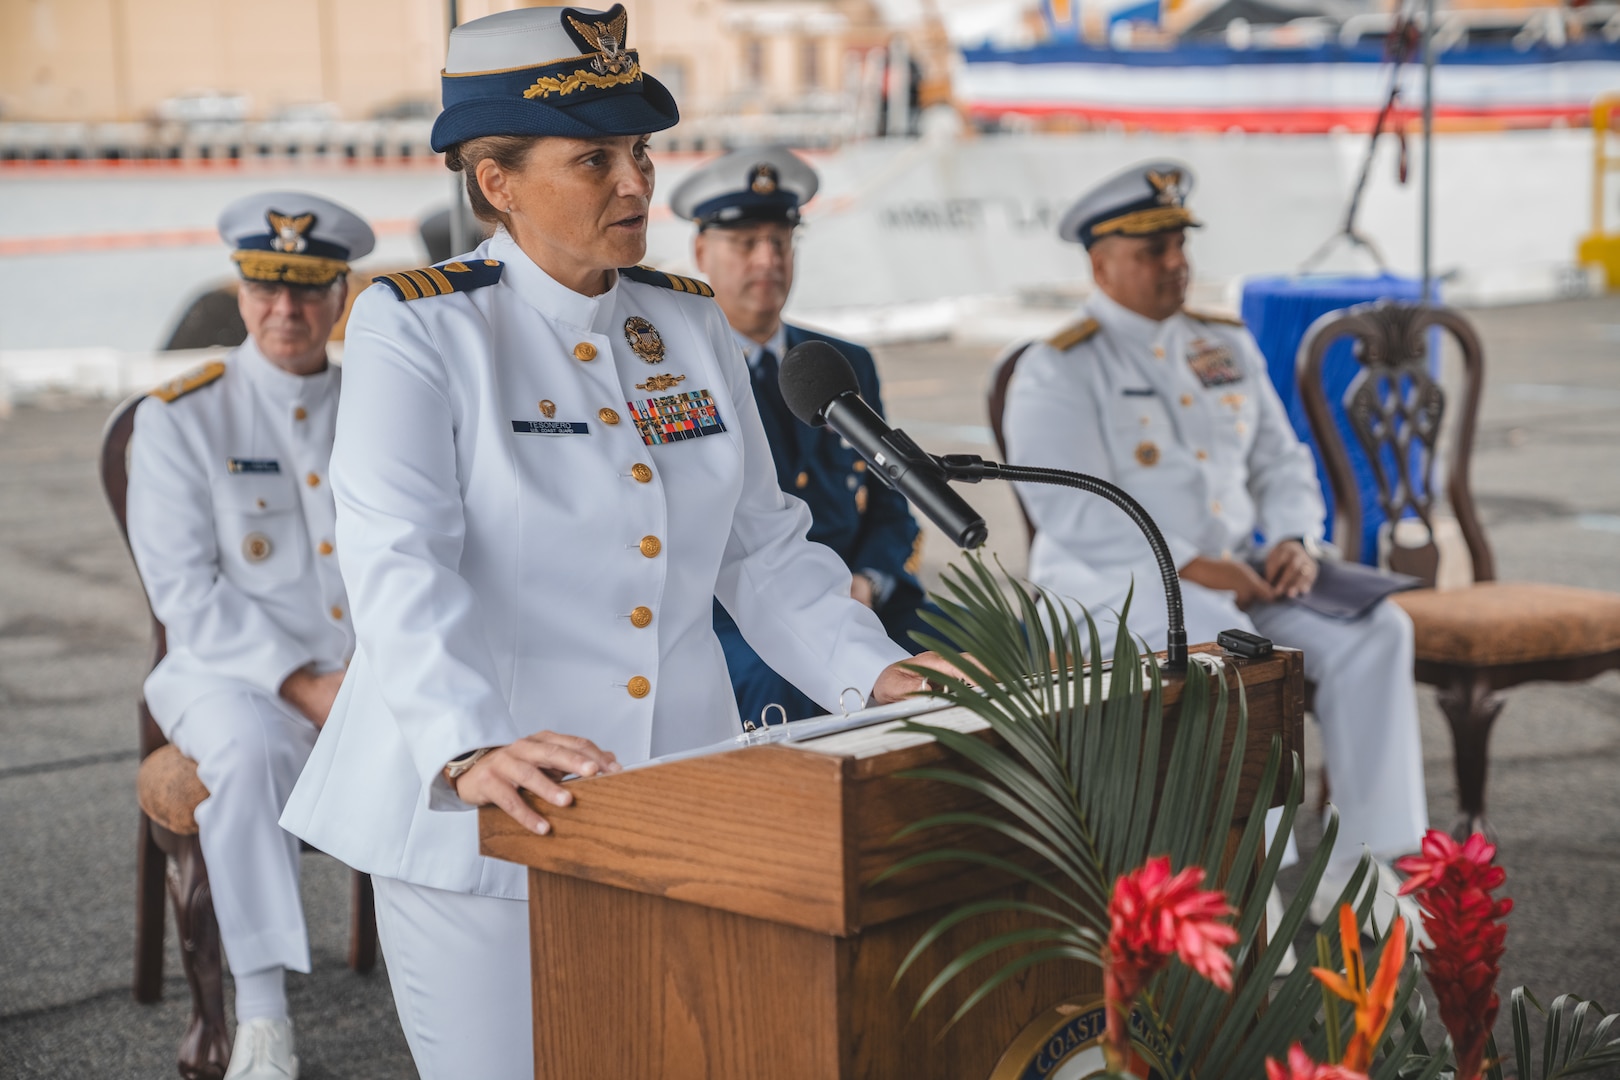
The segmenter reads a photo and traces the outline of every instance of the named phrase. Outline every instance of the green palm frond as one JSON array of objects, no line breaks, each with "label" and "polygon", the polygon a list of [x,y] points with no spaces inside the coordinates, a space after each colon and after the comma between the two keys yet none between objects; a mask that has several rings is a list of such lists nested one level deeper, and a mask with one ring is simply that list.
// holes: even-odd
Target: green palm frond
[{"label": "green palm frond", "polygon": [[[1279,983],[1273,978],[1325,871],[1337,831],[1336,817],[1328,820],[1322,844],[1305,866],[1304,881],[1267,944],[1259,935],[1265,902],[1279,869],[1283,844],[1273,845],[1261,862],[1265,814],[1251,813],[1230,853],[1249,714],[1242,684],[1229,669],[1202,661],[1190,664],[1174,725],[1164,723],[1160,663],[1125,629],[1131,601],[1121,611],[1110,662],[1084,664],[1101,655],[1101,635],[1088,612],[1081,623],[1063,606],[971,556],[946,571],[937,614],[924,616],[934,632],[916,638],[957,666],[967,681],[930,674],[939,697],[982,718],[999,738],[995,743],[913,721],[906,728],[932,736],[957,756],[963,767],[938,767],[901,775],[956,784],[993,803],[995,812],[939,814],[908,826],[906,834],[965,825],[994,831],[1038,859],[1039,871],[1025,869],[1015,860],[957,850],[922,853],[893,866],[885,876],[952,859],[1011,874],[1042,890],[1036,900],[980,900],[941,918],[905,959],[895,979],[930,955],[941,934],[985,915],[1016,910],[1042,927],[987,938],[945,962],[917,1004],[918,1009],[975,962],[1009,949],[1019,953],[977,986],[949,1022],[954,1023],[995,987],[1036,963],[1077,962],[1099,967],[1108,929],[1106,903],[1114,880],[1161,853],[1171,856],[1173,871],[1197,864],[1238,909],[1233,993],[1228,995],[1176,962],[1155,978],[1144,994],[1144,1015],[1157,1036],[1180,1051],[1173,1062],[1155,1062],[1167,1080],[1214,1080],[1249,1080],[1264,1075],[1265,1057],[1283,1058],[1291,1042],[1304,1041],[1321,1060],[1329,1039],[1318,985],[1304,964]],[[1421,1040],[1422,1007],[1415,966],[1402,983],[1377,1080],[1395,1080],[1410,1063],[1413,1077],[1433,1080],[1449,1055],[1429,1055]],[[1287,779],[1281,836],[1290,830],[1302,799],[1301,763],[1273,738],[1258,790],[1270,791]],[[1336,922],[1319,933],[1323,956],[1342,962]],[[1372,864],[1364,857],[1341,900],[1358,896]],[[1359,914],[1367,916],[1374,896],[1368,888]],[[1151,1061],[1154,1048],[1141,1042],[1137,1049]],[[1167,747],[1167,766],[1159,784],[1159,762]],[[1346,1012],[1337,1018],[1341,1033],[1351,1022]]]},{"label": "green palm frond", "polygon": [[[1603,1015],[1603,1008],[1596,1003],[1567,994],[1555,998],[1550,1009],[1544,1008],[1526,987],[1517,987],[1510,993],[1510,1014],[1514,1040],[1514,1063],[1518,1080],[1554,1080],[1602,1072],[1605,1076],[1620,1073],[1620,1014]],[[1531,1008],[1546,1018],[1539,1071],[1535,1069],[1532,1054],[1533,1040],[1530,1023]],[[1494,1039],[1489,1037],[1486,1046],[1487,1076],[1490,1080],[1502,1080],[1502,1059]],[[1587,1037],[1587,1027],[1594,1021],[1595,1025]]]}]

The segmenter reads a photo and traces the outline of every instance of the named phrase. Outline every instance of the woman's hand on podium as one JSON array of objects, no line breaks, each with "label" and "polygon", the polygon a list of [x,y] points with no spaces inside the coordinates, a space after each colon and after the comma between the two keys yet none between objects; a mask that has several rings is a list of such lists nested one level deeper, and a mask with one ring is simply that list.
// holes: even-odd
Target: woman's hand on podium
[{"label": "woman's hand on podium", "polygon": [[553,806],[564,807],[572,803],[572,794],[559,782],[564,775],[575,774],[586,777],[622,771],[615,755],[583,737],[543,731],[487,753],[452,783],[459,798],[474,806],[495,804],[524,826],[544,835],[550,831],[550,823],[523,800],[520,793],[526,789]]},{"label": "woman's hand on podium", "polygon": [[872,703],[880,705],[892,703],[929,689],[933,683],[921,675],[904,668],[903,664],[919,665],[970,682],[964,674],[935,652],[926,652],[885,668],[879,675],[872,692]]}]

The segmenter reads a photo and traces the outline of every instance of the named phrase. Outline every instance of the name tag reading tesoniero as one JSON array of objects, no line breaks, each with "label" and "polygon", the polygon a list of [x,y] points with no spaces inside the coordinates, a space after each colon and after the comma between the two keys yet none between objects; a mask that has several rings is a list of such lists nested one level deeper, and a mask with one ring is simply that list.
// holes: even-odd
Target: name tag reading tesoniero
[{"label": "name tag reading tesoniero", "polygon": [[259,459],[227,458],[227,471],[232,474],[280,474],[279,461],[272,459]]},{"label": "name tag reading tesoniero", "polygon": [[561,436],[572,435],[589,435],[588,423],[544,420],[538,421],[512,420],[513,432],[520,434]]},{"label": "name tag reading tesoniero", "polygon": [[638,432],[647,446],[654,446],[694,439],[724,432],[726,428],[718,413],[710,390],[699,390],[626,403]]}]

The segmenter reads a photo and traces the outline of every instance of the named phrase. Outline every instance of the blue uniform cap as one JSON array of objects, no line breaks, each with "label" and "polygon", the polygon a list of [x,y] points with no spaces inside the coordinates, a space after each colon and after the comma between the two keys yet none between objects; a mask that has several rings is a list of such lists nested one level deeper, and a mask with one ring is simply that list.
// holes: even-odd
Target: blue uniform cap
[{"label": "blue uniform cap", "polygon": [[701,227],[734,225],[754,221],[774,221],[798,224],[801,207],[814,196],[819,186],[816,170],[784,146],[766,146],[735,151],[705,164],[686,177],[672,192],[669,203],[675,215],[697,222]]},{"label": "blue uniform cap", "polygon": [[451,30],[442,81],[443,109],[431,132],[431,146],[437,153],[470,138],[491,135],[560,136],[582,138],[642,134],[667,129],[679,121],[677,104],[664,86],[641,69],[637,52],[627,47],[627,13],[620,3],[605,11],[563,7],[518,8],[474,20]]},{"label": "blue uniform cap", "polygon": [[330,200],[299,192],[272,192],[247,196],[230,203],[221,213],[218,226],[222,238],[235,249],[231,255],[244,279],[300,285],[327,285],[348,271],[350,261],[368,255],[374,247],[374,232],[359,215]]},{"label": "blue uniform cap", "polygon": [[1110,235],[1143,236],[1201,226],[1184,204],[1193,184],[1193,171],[1183,163],[1165,160],[1134,166],[1091,188],[1070,208],[1060,221],[1058,232],[1061,239],[1083,244],[1088,250],[1095,241]]}]

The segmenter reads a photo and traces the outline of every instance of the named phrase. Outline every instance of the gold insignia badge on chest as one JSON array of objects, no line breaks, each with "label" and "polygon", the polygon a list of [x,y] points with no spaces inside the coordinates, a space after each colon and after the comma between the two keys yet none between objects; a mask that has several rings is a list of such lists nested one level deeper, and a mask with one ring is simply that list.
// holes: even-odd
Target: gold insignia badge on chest
[{"label": "gold insignia badge on chest", "polygon": [[651,377],[645,382],[635,384],[636,389],[659,394],[673,388],[686,379],[685,375],[666,374],[660,373]]},{"label": "gold insignia badge on chest", "polygon": [[665,346],[656,328],[645,318],[638,316],[631,316],[624,322],[624,333],[630,347],[641,359],[650,364],[658,364],[665,360]]},{"label": "gold insignia badge on chest", "polygon": [[539,409],[543,416],[548,419],[554,418],[556,413],[556,407],[554,403],[548,399],[543,399],[538,404]]},{"label": "gold insignia badge on chest", "polygon": [[1208,388],[1226,385],[1242,381],[1243,375],[1237,366],[1231,350],[1221,344],[1198,338],[1191,343],[1187,359],[1189,365],[1203,387]]},{"label": "gold insignia badge on chest", "polygon": [[1138,463],[1145,467],[1153,467],[1158,463],[1160,455],[1158,447],[1153,442],[1145,441],[1138,445],[1135,451],[1135,457]]}]

